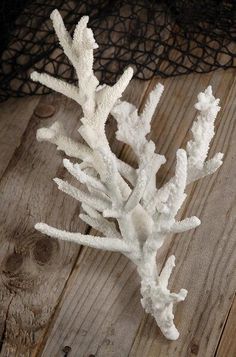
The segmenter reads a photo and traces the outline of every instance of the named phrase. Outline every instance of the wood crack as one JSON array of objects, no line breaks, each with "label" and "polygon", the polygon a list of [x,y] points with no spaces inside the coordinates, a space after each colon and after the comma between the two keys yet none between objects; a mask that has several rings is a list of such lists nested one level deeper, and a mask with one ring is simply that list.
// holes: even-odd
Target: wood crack
[{"label": "wood crack", "polygon": [[230,315],[234,304],[236,300],[235,301],[236,295],[236,294],[235,292],[233,299],[226,317],[224,321],[223,325],[219,338],[218,342],[215,349],[214,357],[217,357],[220,345],[222,341],[222,337],[223,338],[226,327],[229,320]]}]

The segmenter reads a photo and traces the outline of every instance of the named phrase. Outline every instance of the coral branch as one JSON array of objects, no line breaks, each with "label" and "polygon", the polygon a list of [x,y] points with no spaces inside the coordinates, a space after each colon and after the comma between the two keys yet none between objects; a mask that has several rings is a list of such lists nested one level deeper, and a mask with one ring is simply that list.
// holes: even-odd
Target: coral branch
[{"label": "coral branch", "polygon": [[[81,190],[58,178],[54,179],[59,189],[81,202],[85,213],[80,214],[81,219],[106,237],[100,237],[68,232],[51,227],[43,223],[36,224],[35,228],[41,232],[55,238],[71,241],[90,247],[123,253],[127,257],[135,264],[141,279],[141,302],[146,312],[151,313],[164,335],[169,339],[177,339],[179,335],[174,323],[173,307],[177,303],[186,299],[187,291],[183,288],[178,293],[170,292],[168,284],[171,273],[175,265],[175,256],[169,256],[161,272],[157,271],[156,252],[164,243],[168,234],[184,232],[197,227],[202,222],[195,216],[177,221],[176,216],[186,197],[186,185],[200,178],[213,173],[221,166],[223,154],[219,153],[207,161],[210,143],[214,135],[214,124],[219,108],[219,100],[213,97],[211,86],[198,96],[198,102],[195,106],[199,113],[192,127],[192,139],[187,144],[186,150],[178,149],[176,156],[177,163],[174,176],[161,188],[156,188],[156,173],[166,160],[164,156],[156,153],[155,143],[147,138],[150,128],[151,121],[164,88],[160,83],[150,93],[141,115],[133,104],[119,100],[131,79],[134,71],[128,67],[114,86],[100,85],[93,72],[93,51],[97,46],[91,30],[87,27],[88,17],[82,17],[75,29],[73,37],[67,32],[59,12],[55,9],[51,16],[56,33],[63,49],[75,69],[79,85],[74,86],[46,74],[32,73],[31,78],[71,98],[81,105],[83,115],[79,132],[87,144],[83,144],[69,138],[61,124],[56,122],[48,128],[42,128],[37,131],[37,141],[47,141],[57,145],[57,149],[74,158],[81,160],[81,163],[73,163],[67,159],[63,160],[64,166],[72,176],[85,186],[85,190]],[[105,131],[105,124],[109,114],[113,115],[117,122],[117,138],[130,146],[136,155],[138,166],[137,170],[116,157],[112,152]]]},{"label": "coral branch", "polygon": [[154,89],[150,93],[146,103],[143,111],[141,115],[141,120],[143,120],[146,124],[147,125],[146,134],[150,132],[150,123],[155,111],[158,104],[160,100],[162,94],[164,90],[164,86],[162,84],[158,83]]},{"label": "coral branch", "polygon": [[80,159],[81,160],[88,160],[91,156],[91,152],[90,148],[83,144],[75,141],[70,138],[64,133],[64,129],[61,123],[57,122],[55,122],[51,127],[38,129],[37,132],[36,136],[38,141],[47,141],[57,145],[57,149],[63,151],[69,156]]},{"label": "coral branch", "polygon": [[170,293],[167,287],[170,276],[173,269],[175,265],[175,258],[173,255],[168,258],[162,271],[157,280],[158,282],[150,280],[144,278],[141,283],[141,292],[143,297],[141,301],[142,305],[146,312],[150,313],[155,319],[157,324],[163,333],[167,338],[171,340],[175,340],[179,338],[179,333],[175,326],[173,321],[174,317],[173,312],[173,305],[178,302],[183,301],[187,295],[187,291],[182,288],[178,294],[174,293]]},{"label": "coral branch", "polygon": [[54,28],[64,52],[75,68],[80,87],[81,97],[83,97],[82,102],[83,108],[85,115],[89,116],[93,114],[95,109],[95,98],[94,96],[95,90],[98,84],[98,81],[93,72],[93,49],[98,47],[93,37],[92,31],[87,28],[88,18],[87,16],[82,17],[75,29],[73,40],[67,31],[62,20],[61,16],[57,10],[54,10],[51,15],[51,20],[52,18]]},{"label": "coral branch", "polygon": [[186,196],[184,192],[185,191],[187,176],[187,156],[185,150],[179,149],[176,155],[177,161],[176,165],[175,176],[166,184],[159,190],[158,189],[157,194],[154,198],[158,211],[162,213],[170,218],[174,218],[182,204]]},{"label": "coral branch", "polygon": [[35,224],[35,229],[39,231],[44,234],[58,239],[70,241],[90,247],[100,249],[112,251],[116,252],[129,253],[129,249],[126,243],[121,240],[113,238],[102,237],[96,236],[84,235],[80,233],[73,233],[57,229],[46,224],[42,223]]},{"label": "coral branch", "polygon": [[54,77],[45,73],[38,73],[37,71],[33,71],[31,75],[31,79],[36,82],[38,82],[44,85],[53,90],[55,90],[60,93],[74,100],[79,104],[81,104],[82,100],[80,95],[79,88],[75,86]]},{"label": "coral branch", "polygon": [[219,103],[219,99],[215,99],[212,93],[212,89],[210,85],[206,90],[198,95],[198,101],[194,107],[200,112],[197,118],[192,127],[192,131],[193,139],[188,142],[186,149],[188,156],[188,183],[212,173],[213,173],[221,166],[222,162],[223,154],[217,153],[214,159],[210,160],[206,163],[205,161],[207,157],[209,149],[210,143],[214,135],[214,124],[217,114],[220,110]]},{"label": "coral branch", "polygon": [[99,231],[108,237],[117,238],[121,239],[122,238],[120,234],[116,229],[114,223],[110,222],[106,219],[100,215],[100,217],[94,218],[84,214],[80,214],[79,217],[86,223],[95,229]]},{"label": "coral branch", "polygon": [[175,257],[176,256],[172,255],[167,260],[159,276],[159,282],[162,286],[163,288],[167,288],[169,279],[173,269],[175,266]]},{"label": "coral branch", "polygon": [[134,186],[137,179],[137,174],[135,169],[126,163],[118,159],[117,160],[117,167],[121,175],[129,182]]},{"label": "coral branch", "polygon": [[127,68],[124,72],[119,79],[116,84],[111,87],[107,86],[103,89],[98,92],[97,93],[97,105],[98,107],[96,111],[95,115],[93,119],[95,123],[97,122],[101,122],[104,127],[105,123],[105,122],[114,105],[121,96],[124,91],[129,83],[133,75],[133,69],[131,68]]},{"label": "coral branch", "polygon": [[82,201],[80,202],[85,203],[97,210],[102,212],[110,207],[110,203],[108,199],[101,199],[101,197],[96,197],[94,194],[92,198],[92,196],[80,190],[69,184],[69,183],[58,178],[53,179],[57,184],[59,189],[64,192],[71,196],[77,200]]},{"label": "coral branch", "polygon": [[199,179],[212,174],[222,165],[223,161],[223,159],[222,161],[224,155],[221,153],[216,153],[213,158],[207,161],[205,161],[201,169],[198,169],[196,166],[194,170],[189,170],[188,176],[187,183],[190,183],[195,181]]},{"label": "coral branch", "polygon": [[64,159],[63,162],[64,166],[68,171],[70,174],[74,176],[77,180],[83,184],[86,184],[88,187],[89,188],[91,187],[96,190],[106,193],[106,187],[98,180],[91,176],[90,176],[82,171],[79,164],[72,164],[68,159]]},{"label": "coral branch", "polygon": [[200,225],[201,223],[201,221],[196,217],[194,216],[190,218],[185,218],[185,219],[179,222],[175,222],[170,228],[169,231],[175,233],[179,233],[184,232],[189,230],[194,229]]},{"label": "coral branch", "polygon": [[124,209],[125,213],[127,213],[134,209],[139,203],[144,193],[146,187],[147,179],[146,174],[144,170],[141,170],[138,176],[136,184],[125,204]]}]

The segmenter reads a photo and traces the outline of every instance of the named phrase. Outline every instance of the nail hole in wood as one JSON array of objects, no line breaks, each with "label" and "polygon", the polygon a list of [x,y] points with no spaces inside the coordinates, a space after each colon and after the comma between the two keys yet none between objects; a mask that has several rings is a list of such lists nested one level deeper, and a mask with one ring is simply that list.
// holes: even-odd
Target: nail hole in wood
[{"label": "nail hole in wood", "polygon": [[65,346],[62,351],[65,353],[64,356],[65,357],[67,357],[70,351],[71,351],[71,347],[69,346]]},{"label": "nail hole in wood", "polygon": [[36,116],[42,119],[46,119],[52,117],[55,113],[56,110],[54,106],[53,105],[45,104],[40,104],[42,105],[38,105],[35,110],[34,113]]}]

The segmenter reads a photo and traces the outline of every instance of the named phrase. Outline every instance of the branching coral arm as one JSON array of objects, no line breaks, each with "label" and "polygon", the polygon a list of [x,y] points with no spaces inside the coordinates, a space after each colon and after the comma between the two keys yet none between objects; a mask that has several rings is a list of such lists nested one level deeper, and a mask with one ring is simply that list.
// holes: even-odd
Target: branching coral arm
[{"label": "branching coral arm", "polygon": [[200,225],[201,223],[201,221],[195,216],[192,217],[183,219],[182,221],[178,221],[173,224],[169,229],[169,232],[175,233],[179,233],[184,232],[189,230],[194,229]]},{"label": "branching coral arm", "polygon": [[136,107],[129,103],[124,101],[118,101],[111,111],[112,115],[116,120],[118,125],[118,129],[116,133],[117,139],[122,141],[131,146],[137,157],[140,169],[145,169],[148,180],[143,197],[144,207],[156,191],[156,174],[161,166],[166,161],[164,156],[155,153],[155,145],[152,141],[148,141],[146,137],[150,130],[150,123],[164,88],[162,84],[158,84],[150,94],[145,105],[143,112],[139,116]]},{"label": "branching coral arm", "polygon": [[96,197],[95,193],[93,196],[92,196],[80,190],[69,184],[69,183],[58,178],[53,179],[57,184],[59,189],[64,192],[71,196],[77,200],[87,204],[99,211],[103,212],[105,209],[109,209],[110,205],[110,204],[109,200],[101,199],[101,197]]},{"label": "branching coral arm", "polygon": [[136,184],[127,200],[127,201],[124,206],[124,213],[128,213],[132,210],[138,205],[140,201],[143,196],[146,186],[147,182],[147,178],[145,170],[140,170],[140,172],[138,175],[137,181]]},{"label": "branching coral arm", "polygon": [[114,105],[121,96],[132,78],[133,74],[133,69],[130,67],[128,67],[121,76],[117,82],[112,86],[107,86],[103,89],[98,92],[96,92],[96,96],[97,108],[95,114],[93,118],[94,123],[101,123],[102,127],[104,128],[104,127],[106,120]]},{"label": "branching coral arm", "polygon": [[211,85],[206,90],[198,95],[198,101],[194,107],[200,112],[197,118],[192,127],[192,131],[193,139],[188,142],[186,149],[188,156],[188,184],[198,179],[214,172],[221,166],[222,162],[223,154],[221,153],[216,154],[212,160],[206,161],[209,149],[210,143],[214,135],[214,124],[217,114],[220,110],[219,103],[219,99],[216,99],[213,95]]},{"label": "branching coral arm", "polygon": [[[143,277],[141,284],[141,292],[143,297],[141,300],[142,305],[146,312],[150,313],[155,319],[157,324],[163,333],[168,339],[175,340],[179,337],[179,333],[174,324],[173,305],[178,302],[182,301],[186,298],[187,292],[185,289],[181,289],[178,294],[174,293],[170,293],[168,286],[168,282],[172,271],[175,265],[175,258],[172,254],[167,260],[160,274],[157,278],[157,283]],[[140,273],[142,274],[142,270]]]},{"label": "branching coral arm", "polygon": [[60,43],[65,53],[75,68],[80,87],[79,89],[75,86],[70,85],[66,88],[65,84],[61,81],[45,74],[40,74],[34,71],[31,75],[31,78],[59,92],[67,95],[78,102],[79,104],[83,105],[83,109],[86,115],[92,115],[95,109],[95,99],[94,95],[98,82],[93,72],[93,49],[97,47],[92,34],[91,30],[87,28],[88,17],[82,17],[75,30],[73,40],[65,27],[60,14],[56,9],[51,13],[51,18]]},{"label": "branching coral arm", "polygon": [[85,115],[89,116],[93,114],[95,109],[95,98],[94,96],[95,90],[99,83],[93,72],[93,49],[98,47],[93,37],[92,31],[87,28],[88,18],[87,16],[82,17],[75,29],[73,39],[71,37],[65,27],[60,14],[56,9],[51,13],[51,18],[60,43],[65,53],[70,60],[74,67],[79,81],[79,86],[82,99],[83,110]]},{"label": "branching coral arm", "polygon": [[155,153],[152,154],[154,155],[147,156],[143,158],[143,163],[148,161],[147,170],[147,175],[149,178],[143,197],[143,204],[145,208],[148,203],[156,193],[157,192],[156,185],[156,175],[160,168],[166,161],[165,157],[163,155],[159,155]]},{"label": "branching coral arm", "polygon": [[118,231],[115,228],[113,223],[111,222],[110,222],[101,216],[99,218],[95,218],[91,217],[88,215],[84,214],[80,214],[79,217],[86,223],[98,231],[102,233],[107,237],[117,238],[121,239],[122,238]]},{"label": "branching coral arm", "polygon": [[187,158],[186,151],[180,148],[177,152],[176,157],[177,159],[175,175],[174,179],[174,183],[175,187],[171,193],[167,202],[171,217],[172,215],[174,218],[186,197],[186,195],[184,192],[186,187],[187,175]]},{"label": "branching coral arm", "polygon": [[82,99],[80,95],[79,88],[73,85],[63,81],[48,74],[44,73],[38,73],[37,71],[33,71],[31,75],[31,79],[36,82],[38,82],[46,86],[51,89],[56,91],[74,100],[79,104],[83,103],[82,102]]},{"label": "branching coral arm", "polygon": [[91,207],[85,204],[81,204],[83,209],[87,214],[87,215],[82,214],[82,218],[80,214],[80,218],[93,227],[107,236],[121,239],[121,235],[116,228],[115,223],[111,222],[106,219],[97,211]]},{"label": "branching coral arm", "polygon": [[89,187],[91,187],[95,189],[96,190],[101,191],[105,193],[107,192],[106,188],[99,180],[94,178],[95,177],[90,176],[82,171],[79,164],[74,164],[69,161],[71,160],[65,159],[63,161],[64,166],[72,176],[74,176],[77,180],[83,184],[85,184]]},{"label": "branching coral arm", "polygon": [[[175,266],[175,257],[176,256],[172,255],[170,256],[169,256],[165,263],[165,264],[158,278],[159,283],[162,288],[167,289],[169,280],[173,269]],[[178,294],[174,293],[169,293],[170,302],[177,302],[182,301],[186,298],[187,294],[187,290],[183,289],[182,288]]]},{"label": "branching coral arm", "polygon": [[160,284],[161,284],[163,288],[167,288],[169,279],[171,275],[172,271],[175,266],[175,256],[173,255],[171,255],[167,260],[159,276],[158,280]]},{"label": "branching coral arm", "polygon": [[184,192],[185,191],[187,176],[187,158],[186,151],[182,149],[179,149],[176,154],[177,161],[176,165],[175,176],[157,192],[157,196],[156,199],[158,211],[162,213],[171,219],[173,219],[177,213],[183,202],[186,196]]},{"label": "branching coral arm", "polygon": [[91,156],[91,149],[87,146],[81,143],[75,141],[70,138],[64,133],[64,129],[62,124],[58,122],[55,122],[51,127],[47,128],[41,128],[37,130],[37,132],[36,137],[38,141],[46,141],[54,144],[57,145],[57,149],[63,151],[69,156],[77,158],[81,160],[88,160]]},{"label": "branching coral arm", "polygon": [[128,164],[117,158],[117,167],[122,177],[123,177],[130,183],[134,186],[137,179],[137,174],[136,170],[133,167]]},{"label": "branching coral arm", "polygon": [[[122,141],[131,146],[137,156],[138,160],[140,160],[140,156],[145,149],[143,145],[147,145],[148,141],[146,137],[150,130],[150,124],[151,120],[164,88],[161,84],[158,84],[150,94],[148,98],[142,114],[138,116],[137,108],[133,105],[125,101],[120,101],[112,108],[111,113],[117,122],[118,128],[116,135],[118,140]],[[151,148],[155,150],[155,145]]]},{"label": "branching coral arm", "polygon": [[35,226],[36,229],[42,233],[55,238],[63,240],[71,241],[90,247],[117,252],[121,252],[124,254],[131,252],[127,244],[121,240],[114,238],[101,237],[97,236],[84,235],[80,233],[73,233],[57,229],[46,224],[42,223],[37,223]]},{"label": "branching coral arm", "polygon": [[[151,121],[156,109],[164,90],[164,86],[162,84],[158,83],[152,91],[151,91],[145,104],[145,106],[142,113],[140,117],[142,121],[146,123],[146,136],[150,131],[150,125]],[[144,133],[145,135],[145,130]]]},{"label": "branching coral arm", "polygon": [[199,179],[212,174],[215,173],[222,164],[223,162],[223,154],[219,152],[220,153],[216,153],[213,158],[206,161],[204,163],[201,169],[196,168],[193,170],[189,172],[188,177],[187,183],[190,183],[195,181]]}]

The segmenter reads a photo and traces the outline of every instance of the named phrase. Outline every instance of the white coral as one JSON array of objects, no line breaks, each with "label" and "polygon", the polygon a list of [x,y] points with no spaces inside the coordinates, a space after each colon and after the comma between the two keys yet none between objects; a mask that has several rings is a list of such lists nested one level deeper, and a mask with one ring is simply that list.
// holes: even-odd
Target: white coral
[{"label": "white coral", "polygon": [[[81,105],[84,117],[79,132],[87,144],[79,143],[68,137],[61,125],[55,123],[49,128],[38,129],[37,136],[38,141],[48,141],[56,144],[58,149],[83,162],[74,164],[67,159],[63,161],[65,168],[80,182],[86,186],[86,190],[81,190],[58,178],[54,179],[60,189],[80,201],[85,212],[79,217],[105,236],[101,237],[68,232],[51,227],[43,223],[36,224],[35,228],[43,233],[55,238],[72,241],[91,247],[123,253],[136,264],[141,280],[142,305],[146,311],[152,314],[161,330],[166,337],[173,340],[178,338],[179,334],[174,324],[173,305],[185,299],[188,291],[181,289],[179,293],[171,293],[168,287],[168,281],[175,263],[174,255],[168,258],[163,268],[159,273],[156,263],[156,253],[165,241],[168,234],[182,232],[196,228],[201,222],[196,216],[177,221],[175,217],[186,197],[185,189],[187,184],[199,178],[212,173],[222,164],[222,153],[216,154],[213,159],[206,161],[210,143],[214,134],[214,121],[219,110],[218,99],[213,98],[211,86],[198,96],[198,102],[195,107],[200,112],[192,129],[193,139],[188,142],[186,150],[178,149],[175,175],[162,188],[156,189],[156,174],[162,164],[166,161],[164,156],[155,153],[155,143],[145,137],[150,132],[150,123],[164,88],[159,83],[150,94],[143,111],[140,115],[135,106],[119,99],[133,76],[132,68],[127,68],[116,84],[112,86],[106,85],[100,86],[93,72],[93,49],[97,47],[92,31],[87,28],[88,17],[82,17],[75,29],[73,39],[67,32],[59,12],[55,9],[51,16],[55,30],[65,53],[75,68],[78,80],[78,86],[69,84],[45,74],[32,73],[31,78],[71,98]],[[117,120],[118,128],[116,137],[132,147],[138,162],[137,170],[117,158],[111,151],[104,128],[109,112]]]}]

